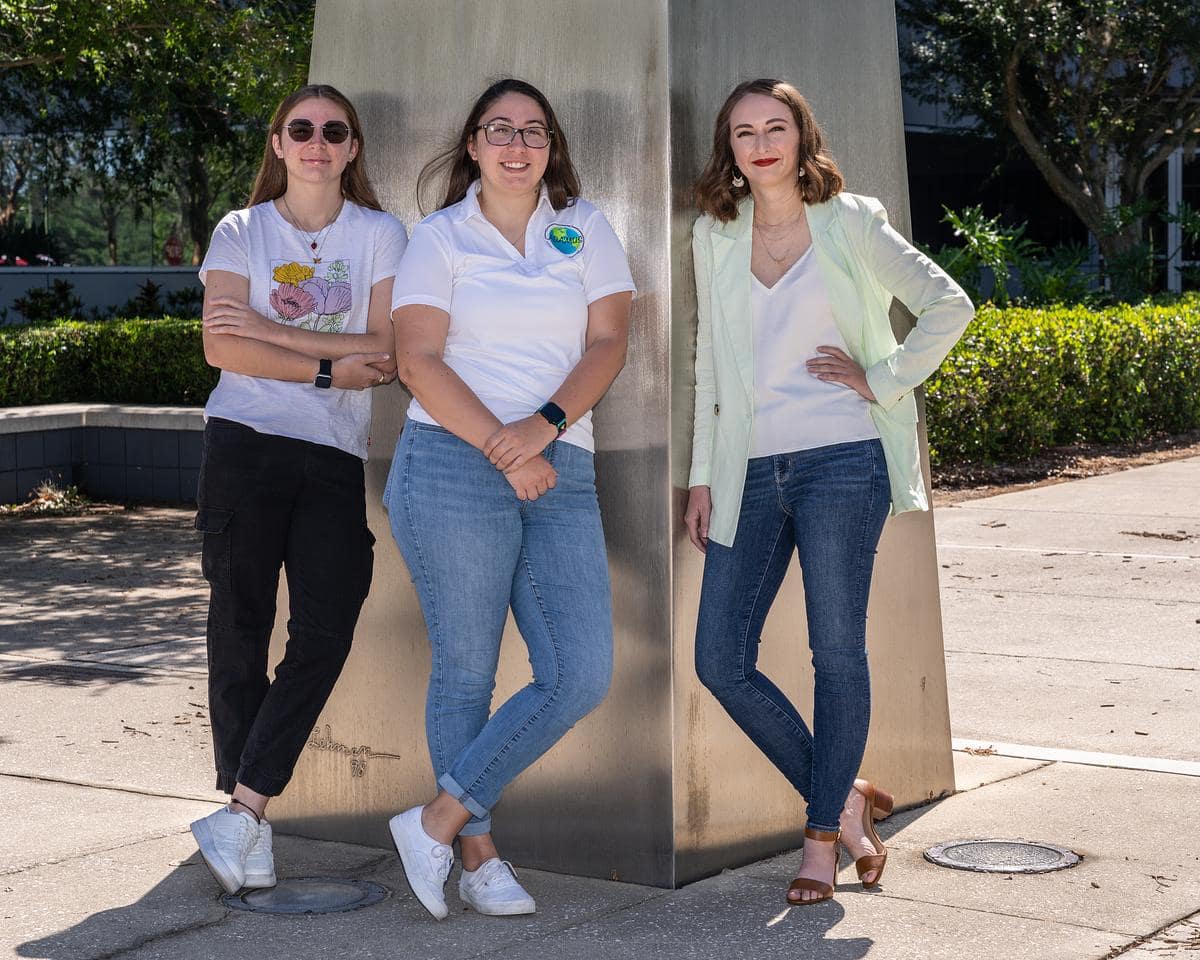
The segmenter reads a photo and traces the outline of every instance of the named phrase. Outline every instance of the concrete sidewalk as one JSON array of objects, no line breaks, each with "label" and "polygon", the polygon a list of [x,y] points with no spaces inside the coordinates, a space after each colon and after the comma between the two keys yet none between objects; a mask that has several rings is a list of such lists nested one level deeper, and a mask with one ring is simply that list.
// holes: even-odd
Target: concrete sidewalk
[{"label": "concrete sidewalk", "polygon": [[[914,958],[1182,958],[1200,953],[1200,749],[1194,736],[1200,645],[1200,458],[956,504],[937,514],[958,795],[883,823],[891,853],[883,890],[863,894],[844,865],[836,902],[789,909],[782,897],[799,859],[792,852],[673,891],[528,871],[521,878],[539,904],[535,917],[495,919],[460,910],[452,877],[450,918],[438,924],[413,900],[392,851],[288,837],[277,837],[277,862],[283,877],[336,876],[376,881],[391,892],[382,903],[352,913],[275,918],[228,909],[196,853],[186,824],[212,807],[203,646],[204,598],[188,511],[158,509],[0,524],[0,956],[83,958],[503,957],[674,958],[816,957],[831,960]],[[921,852],[933,843],[963,837],[1028,837],[1072,848],[1084,857],[1074,870],[1031,876],[985,875],[932,867]]]}]

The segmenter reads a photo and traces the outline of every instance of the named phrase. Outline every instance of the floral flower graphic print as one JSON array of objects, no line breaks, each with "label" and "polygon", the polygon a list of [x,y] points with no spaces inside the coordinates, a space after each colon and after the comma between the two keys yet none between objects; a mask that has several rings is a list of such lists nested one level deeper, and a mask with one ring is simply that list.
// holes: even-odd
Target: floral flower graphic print
[{"label": "floral flower graphic print", "polygon": [[[277,261],[273,263],[272,284],[269,300],[274,320],[310,330],[333,333],[342,332],[353,303],[349,261],[338,259],[328,264],[302,265],[293,261]],[[325,274],[319,277],[316,272],[323,269]]]}]

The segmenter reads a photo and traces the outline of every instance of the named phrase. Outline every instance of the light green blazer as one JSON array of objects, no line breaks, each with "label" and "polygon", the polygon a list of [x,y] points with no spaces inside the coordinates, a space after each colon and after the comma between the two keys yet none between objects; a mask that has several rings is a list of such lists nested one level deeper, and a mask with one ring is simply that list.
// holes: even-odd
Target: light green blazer
[{"label": "light green blazer", "polygon": [[[830,299],[833,316],[850,353],[865,370],[867,381],[878,401],[870,407],[885,453],[892,495],[892,513],[928,509],[917,434],[917,409],[912,390],[936,370],[975,314],[967,295],[949,276],[887,224],[886,211],[876,199],[843,192],[826,203],[805,206],[816,259]],[[754,408],[754,369],[750,272],[753,202],[749,196],[740,203],[737,217],[726,224],[702,214],[692,228],[698,311],[694,432],[689,486],[709,485],[713,501],[708,536],[719,544],[733,545],[747,467]],[[917,326],[898,345],[888,317],[893,295],[917,317]]]}]

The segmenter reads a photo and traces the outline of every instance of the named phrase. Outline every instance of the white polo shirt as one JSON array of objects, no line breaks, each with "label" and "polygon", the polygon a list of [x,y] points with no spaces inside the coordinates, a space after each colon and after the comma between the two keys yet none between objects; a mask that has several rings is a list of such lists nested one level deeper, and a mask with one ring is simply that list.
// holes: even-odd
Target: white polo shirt
[{"label": "white polo shirt", "polygon": [[[583,356],[590,303],[614,293],[635,289],[623,247],[606,219],[593,205],[581,199],[556,212],[544,187],[526,231],[524,258],[481,213],[476,180],[462,201],[432,214],[415,227],[394,282],[392,309],[417,303],[448,312],[450,319],[443,359],[503,424],[531,416],[552,396]],[[560,439],[593,452],[591,410],[569,427]],[[406,415],[417,422],[437,423],[413,397]]]}]

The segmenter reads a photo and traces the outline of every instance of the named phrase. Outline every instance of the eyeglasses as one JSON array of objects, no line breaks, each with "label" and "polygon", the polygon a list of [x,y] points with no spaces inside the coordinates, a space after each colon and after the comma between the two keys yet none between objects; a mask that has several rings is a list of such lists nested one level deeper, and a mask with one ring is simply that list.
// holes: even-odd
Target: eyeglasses
[{"label": "eyeglasses", "polygon": [[490,122],[474,128],[484,130],[487,142],[494,146],[505,146],[511,144],[519,134],[526,148],[541,149],[548,147],[552,135],[551,131],[541,126],[533,126],[522,128],[516,128],[510,124],[499,122]]},{"label": "eyeglasses", "polygon": [[[322,123],[321,130],[323,139],[330,144],[340,144],[347,140],[351,132],[350,127],[342,121],[333,120]],[[307,119],[295,119],[286,125],[287,132],[291,140],[298,143],[305,143],[312,139],[315,128],[313,122]]]}]

